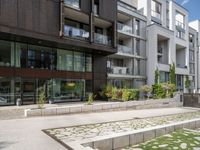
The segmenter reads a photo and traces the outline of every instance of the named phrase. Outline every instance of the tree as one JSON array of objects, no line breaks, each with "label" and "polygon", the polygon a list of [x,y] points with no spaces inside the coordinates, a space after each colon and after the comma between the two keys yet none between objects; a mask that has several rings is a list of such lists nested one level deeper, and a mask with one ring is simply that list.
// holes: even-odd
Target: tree
[{"label": "tree", "polygon": [[159,68],[156,69],[154,74],[155,74],[154,84],[158,84],[159,83],[159,79],[160,73],[158,69]]},{"label": "tree", "polygon": [[174,63],[170,65],[170,70],[169,77],[170,75],[169,79],[171,84],[175,84],[176,86],[176,79],[175,68],[175,64]]},{"label": "tree", "polygon": [[184,77],[186,78],[185,83],[185,88],[188,89],[190,88],[191,81],[190,83],[189,76],[187,75]]}]

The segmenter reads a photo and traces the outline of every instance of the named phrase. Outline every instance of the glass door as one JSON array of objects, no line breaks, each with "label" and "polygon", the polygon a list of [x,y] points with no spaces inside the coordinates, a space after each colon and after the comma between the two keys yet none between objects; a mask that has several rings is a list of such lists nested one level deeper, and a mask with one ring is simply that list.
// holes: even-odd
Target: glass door
[{"label": "glass door", "polygon": [[23,80],[22,83],[22,103],[25,104],[32,104],[36,103],[35,94],[36,94],[35,85],[35,80],[31,79],[33,80],[29,79],[31,80]]}]

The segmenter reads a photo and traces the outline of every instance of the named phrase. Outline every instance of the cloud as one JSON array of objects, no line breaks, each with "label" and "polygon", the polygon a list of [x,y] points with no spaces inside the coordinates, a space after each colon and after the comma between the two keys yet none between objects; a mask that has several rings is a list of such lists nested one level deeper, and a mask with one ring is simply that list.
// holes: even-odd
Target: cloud
[{"label": "cloud", "polygon": [[187,3],[191,0],[183,0],[181,4],[182,5],[188,4]]}]

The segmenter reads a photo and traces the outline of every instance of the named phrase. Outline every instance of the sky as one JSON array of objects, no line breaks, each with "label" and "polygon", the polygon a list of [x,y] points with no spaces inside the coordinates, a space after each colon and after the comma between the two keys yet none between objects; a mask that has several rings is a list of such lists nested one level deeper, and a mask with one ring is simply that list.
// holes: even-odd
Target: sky
[{"label": "sky", "polygon": [[174,0],[181,5],[189,11],[189,21],[192,21],[197,19],[200,20],[200,0]]}]

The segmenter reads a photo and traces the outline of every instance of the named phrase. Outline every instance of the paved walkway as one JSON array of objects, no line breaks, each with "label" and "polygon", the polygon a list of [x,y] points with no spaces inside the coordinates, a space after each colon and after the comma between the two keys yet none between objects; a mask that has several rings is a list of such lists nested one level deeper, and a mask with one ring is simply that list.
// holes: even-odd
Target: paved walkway
[{"label": "paved walkway", "polygon": [[99,123],[113,121],[125,120],[129,119],[138,118],[150,117],[167,115],[197,111],[199,109],[179,108],[163,108],[161,109],[132,110],[126,111],[104,112],[99,113],[79,114],[60,116],[41,117],[27,118],[20,119],[0,120],[0,149],[13,150],[39,150],[37,149],[44,150],[64,150],[65,148],[54,140],[45,134],[41,131],[42,129],[62,127],[78,125],[84,124]]}]

